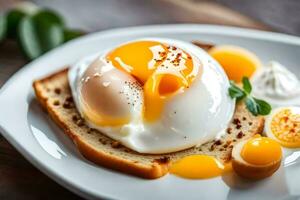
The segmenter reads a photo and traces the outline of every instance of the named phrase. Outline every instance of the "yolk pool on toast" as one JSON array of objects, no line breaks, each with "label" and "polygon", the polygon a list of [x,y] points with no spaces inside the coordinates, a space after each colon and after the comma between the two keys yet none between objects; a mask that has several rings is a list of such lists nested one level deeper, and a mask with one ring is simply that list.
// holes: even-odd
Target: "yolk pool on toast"
[{"label": "yolk pool on toast", "polygon": [[222,175],[223,173],[228,171],[231,170],[231,164],[229,163],[225,164],[225,165],[218,161],[215,157],[206,155],[192,155],[183,158],[172,164],[171,168],[170,169],[170,173],[184,178],[193,179],[204,179],[211,178]]},{"label": "yolk pool on toast", "polygon": [[241,81],[244,76],[249,77],[251,77],[254,73],[260,66],[261,65],[260,61],[255,54],[243,48],[235,46],[223,45],[219,46],[217,46],[212,48],[208,51],[211,56],[216,60],[218,61],[225,71],[230,80],[233,80],[238,83],[241,82]]},{"label": "yolk pool on toast", "polygon": [[254,137],[247,142],[242,149],[241,154],[242,158],[247,162],[254,165],[266,165],[277,161],[281,159],[282,153],[280,145],[274,140],[270,138],[264,137]]}]

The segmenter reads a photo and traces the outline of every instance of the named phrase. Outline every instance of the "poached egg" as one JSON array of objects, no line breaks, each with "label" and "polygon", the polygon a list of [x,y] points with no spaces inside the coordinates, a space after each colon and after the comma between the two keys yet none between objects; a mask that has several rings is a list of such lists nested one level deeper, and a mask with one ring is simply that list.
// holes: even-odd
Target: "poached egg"
[{"label": "poached egg", "polygon": [[228,95],[229,80],[220,65],[203,50],[189,43],[173,39],[153,38],[147,38],[128,42],[120,45],[103,53],[99,53],[82,59],[73,65],[69,71],[68,76],[73,98],[77,109],[89,126],[118,141],[125,146],[140,153],[167,153],[181,150],[205,143],[221,135],[226,128],[233,115],[235,103]]}]

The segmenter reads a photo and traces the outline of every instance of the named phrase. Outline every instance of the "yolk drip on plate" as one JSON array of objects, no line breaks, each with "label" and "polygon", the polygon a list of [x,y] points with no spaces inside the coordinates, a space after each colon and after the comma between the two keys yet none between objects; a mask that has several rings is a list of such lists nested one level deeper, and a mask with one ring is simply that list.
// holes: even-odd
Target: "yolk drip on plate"
[{"label": "yolk drip on plate", "polygon": [[264,137],[255,137],[251,139],[243,146],[241,153],[242,158],[247,162],[254,165],[267,165],[271,163],[275,162],[281,159],[282,153],[280,145],[274,140],[270,138]]},{"label": "yolk drip on plate", "polygon": [[249,77],[251,77],[254,73],[260,66],[261,65],[259,60],[255,54],[243,48],[235,46],[229,46],[225,45],[223,46],[216,46],[209,50],[209,54],[215,59],[218,61],[225,71],[230,80],[232,80],[238,83],[241,82],[241,81],[244,76]]},{"label": "yolk drip on plate", "polygon": [[159,118],[161,112],[165,102],[168,98],[182,90],[189,87],[199,72],[200,62],[196,58],[179,48],[154,41],[138,41],[126,44],[125,44],[111,51],[105,58],[112,63],[115,67],[130,74],[138,80],[143,87],[144,93],[144,119],[147,121],[154,121]]},{"label": "yolk drip on plate", "polygon": [[281,110],[273,116],[269,125],[269,131],[266,133],[274,137],[278,142],[284,146],[292,148],[299,147],[300,147],[300,112],[296,112],[295,108],[295,114],[292,109],[287,108]]},{"label": "yolk drip on plate", "polygon": [[222,163],[212,156],[202,155],[192,155],[183,158],[177,162],[173,163],[170,169],[170,173],[174,174],[181,177],[191,179],[204,179],[211,178],[222,175],[223,173],[231,170],[231,165],[232,164],[228,163],[224,165]]}]

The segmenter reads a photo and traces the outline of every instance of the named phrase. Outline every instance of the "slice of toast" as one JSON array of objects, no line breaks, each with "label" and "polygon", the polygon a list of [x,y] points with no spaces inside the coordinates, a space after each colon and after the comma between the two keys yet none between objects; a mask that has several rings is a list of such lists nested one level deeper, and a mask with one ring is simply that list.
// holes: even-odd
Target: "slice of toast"
[{"label": "slice of toast", "polygon": [[160,177],[168,173],[171,162],[175,161],[185,156],[195,154],[200,154],[211,155],[223,162],[230,160],[233,146],[236,142],[252,137],[255,134],[259,134],[263,131],[264,117],[256,117],[249,113],[244,104],[238,104],[236,108],[234,116],[224,136],[219,140],[212,141],[202,145],[178,152],[158,155],[142,154],[129,149],[123,146],[118,142],[93,129],[86,126],[84,121],[80,116],[75,107],[72,98],[67,77],[68,68],[40,80],[36,80],[33,84],[37,99],[50,115],[53,119],[75,143],[82,154],[88,159],[96,163],[106,167],[142,177],[152,179]]}]

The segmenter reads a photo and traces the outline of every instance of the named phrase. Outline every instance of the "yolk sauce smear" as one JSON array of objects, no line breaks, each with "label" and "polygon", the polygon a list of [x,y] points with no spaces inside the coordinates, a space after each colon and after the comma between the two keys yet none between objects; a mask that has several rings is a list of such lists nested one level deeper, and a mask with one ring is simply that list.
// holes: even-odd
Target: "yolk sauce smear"
[{"label": "yolk sauce smear", "polygon": [[125,44],[113,50],[107,54],[106,59],[112,63],[115,67],[128,73],[137,79],[143,87],[144,93],[144,119],[150,122],[158,119],[162,110],[166,100],[180,91],[190,86],[192,82],[199,73],[200,67],[200,62],[184,51],[179,48],[154,41],[137,41],[131,43]]},{"label": "yolk sauce smear", "polygon": [[255,138],[249,140],[244,146],[242,149],[241,154],[242,158],[247,162],[254,165],[266,165],[279,160],[282,156],[282,151],[280,145],[274,140],[270,138],[264,137],[253,137]]},{"label": "yolk sauce smear", "polygon": [[216,177],[221,175],[226,172],[231,171],[231,163],[223,164],[215,158],[213,156],[201,155],[192,155],[183,158],[176,162],[172,164],[171,168],[170,169],[170,173],[184,178],[193,179],[206,179]]}]

